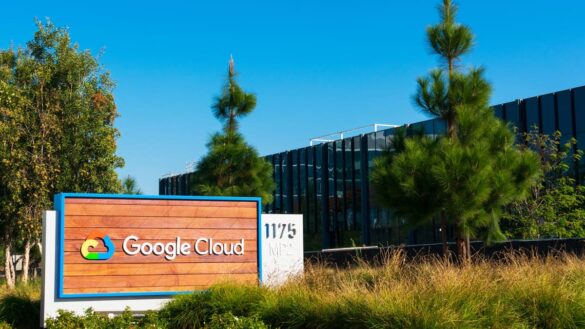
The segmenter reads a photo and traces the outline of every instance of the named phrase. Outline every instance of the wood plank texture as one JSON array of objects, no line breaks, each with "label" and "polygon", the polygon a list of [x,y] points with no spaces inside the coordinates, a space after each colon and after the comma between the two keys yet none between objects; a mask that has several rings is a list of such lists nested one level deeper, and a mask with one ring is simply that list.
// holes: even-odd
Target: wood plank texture
[{"label": "wood plank texture", "polygon": [[64,264],[96,264],[100,263],[117,264],[141,264],[162,263],[166,264],[173,263],[226,263],[257,262],[257,251],[250,252],[246,251],[244,255],[196,255],[192,251],[190,255],[182,256],[178,257],[171,261],[166,260],[164,256],[150,255],[146,256],[140,255],[131,256],[126,254],[121,251],[116,251],[111,259],[105,261],[87,260],[82,257],[79,252],[64,252]]},{"label": "wood plank texture", "polygon": [[104,198],[106,199],[98,198],[67,198],[67,204],[94,204],[117,205],[148,205],[177,206],[198,206],[203,207],[207,206],[220,207],[229,207],[252,208],[256,209],[257,206],[255,202],[241,201],[220,201],[178,200],[136,199],[112,199]]},{"label": "wood plank texture", "polygon": [[[258,284],[258,205],[256,201],[170,200],[91,198],[66,197],[64,209],[63,290],[64,294],[84,294],[138,292],[193,291],[207,289],[211,284],[227,281],[254,284]],[[123,240],[130,235],[138,236],[139,240],[131,243],[175,243],[178,236],[182,243],[190,243],[189,255],[178,255],[172,260],[165,259],[165,255],[128,255],[123,252]],[[97,232],[108,235],[114,244],[115,251],[113,257],[107,260],[86,260],[81,254],[81,247],[88,235]],[[193,245],[197,238],[212,238],[214,242],[227,243],[238,243],[244,238],[244,255],[200,255],[194,252]],[[89,251],[102,252],[106,249],[101,245]]]},{"label": "wood plank texture", "polygon": [[226,274],[222,275],[214,274],[193,274],[171,275],[146,275],[118,276],[87,276],[83,277],[75,276],[65,277],[64,282],[65,286],[70,289],[77,288],[96,287],[101,288],[136,287],[165,286],[194,286],[211,285],[215,283],[228,281],[233,282],[241,282],[246,283],[259,280],[257,274],[242,274],[234,275]]},{"label": "wood plank texture", "polygon": [[256,218],[257,212],[256,208],[242,207],[185,206],[134,205],[77,204],[65,204],[65,213],[69,215],[94,216],[112,216],[131,217],[135,216],[154,217],[203,217]]},{"label": "wood plank texture", "polygon": [[97,229],[93,228],[65,228],[65,240],[80,239],[86,239],[89,233],[97,231],[106,233],[112,239],[124,239],[128,236],[133,235],[138,237],[143,240],[174,239],[179,236],[183,239],[195,240],[201,237],[210,237],[219,240],[223,239],[227,240],[234,239],[256,239],[257,233],[256,229],[219,229],[215,228],[207,229],[189,229],[143,228],[139,229],[125,228],[111,228]]},{"label": "wood plank texture", "polygon": [[252,262],[248,263],[173,263],[149,264],[149,266],[144,266],[144,264],[119,264],[116,266],[111,266],[111,264],[93,264],[90,271],[86,270],[89,268],[84,264],[69,264],[65,265],[64,270],[65,276],[84,276],[107,275],[121,275],[126,276],[138,273],[150,275],[187,274],[222,274],[245,273],[250,274],[257,273],[257,268],[255,263]]},{"label": "wood plank texture", "polygon": [[76,216],[66,215],[65,228],[74,228],[79,227],[83,228],[92,227],[99,228],[103,227],[130,228],[179,228],[183,229],[196,228],[210,228],[249,229],[256,229],[257,223],[257,218],[230,218],[182,217],[175,217],[171,218],[159,217],[117,217],[95,216]]}]

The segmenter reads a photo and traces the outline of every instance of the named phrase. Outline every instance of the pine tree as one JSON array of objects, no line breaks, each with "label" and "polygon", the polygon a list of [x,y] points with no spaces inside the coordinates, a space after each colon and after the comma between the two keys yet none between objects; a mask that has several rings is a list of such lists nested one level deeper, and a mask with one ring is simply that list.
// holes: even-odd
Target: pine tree
[{"label": "pine tree", "polygon": [[252,112],[256,105],[256,98],[254,94],[245,92],[239,85],[236,80],[237,75],[235,69],[233,57],[230,57],[227,81],[220,96],[216,97],[212,107],[215,117],[224,124],[224,131],[227,133],[235,133],[238,127],[238,123],[237,119],[246,116]]},{"label": "pine tree", "polygon": [[372,180],[378,195],[379,202],[415,223],[423,223],[438,215],[441,219],[444,248],[446,253],[446,228],[450,223],[455,229],[457,252],[461,260],[469,259],[469,236],[476,237],[488,242],[499,240],[503,238],[497,222],[505,205],[526,195],[529,188],[536,180],[539,171],[535,155],[530,150],[519,150],[515,145],[515,136],[505,124],[496,118],[489,106],[491,88],[483,76],[484,70],[480,68],[462,69],[461,57],[471,49],[474,37],[469,28],[455,22],[457,7],[449,0],[444,0],[439,9],[442,22],[427,29],[429,44],[444,65],[432,71],[428,77],[419,78],[415,102],[424,112],[442,119],[447,123],[447,135],[433,139],[429,137],[419,137],[406,140],[402,151],[388,152],[375,162]]},{"label": "pine tree", "polygon": [[223,132],[214,134],[207,145],[209,152],[198,162],[195,174],[194,193],[206,195],[235,196],[260,196],[264,205],[273,201],[272,193],[275,187],[272,177],[272,166],[258,155],[257,151],[245,141],[242,135],[238,133],[238,124],[237,119],[252,112],[256,104],[256,99],[254,95],[246,92],[240,87],[235,79],[236,75],[233,58],[230,58],[227,81],[226,85],[212,107],[215,116],[224,124]]}]

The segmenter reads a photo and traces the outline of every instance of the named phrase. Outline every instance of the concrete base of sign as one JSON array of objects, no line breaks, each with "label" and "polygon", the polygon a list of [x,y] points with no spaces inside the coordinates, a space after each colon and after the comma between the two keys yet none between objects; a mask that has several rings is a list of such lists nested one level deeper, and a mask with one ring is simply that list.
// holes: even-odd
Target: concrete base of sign
[{"label": "concrete base of sign", "polygon": [[261,217],[262,228],[259,228],[263,231],[262,240],[262,283],[271,286],[279,285],[285,282],[291,277],[297,276],[302,274],[304,270],[303,245],[303,219],[302,215],[290,214],[266,214]]},{"label": "concrete base of sign", "polygon": [[[58,251],[56,247],[58,242],[57,221],[57,213],[53,211],[46,211],[43,215],[43,252],[42,271],[41,326],[45,327],[46,319],[58,316],[58,310],[64,310],[71,311],[77,314],[82,314],[90,307],[96,312],[113,313],[123,312],[126,307],[137,313],[159,309],[173,297],[122,297],[100,298],[76,298],[58,299],[55,289],[58,285],[57,279]],[[258,229],[262,230],[262,282],[271,285],[276,285],[286,281],[290,276],[303,274],[303,220],[302,215],[266,215],[261,216],[262,226]]]}]

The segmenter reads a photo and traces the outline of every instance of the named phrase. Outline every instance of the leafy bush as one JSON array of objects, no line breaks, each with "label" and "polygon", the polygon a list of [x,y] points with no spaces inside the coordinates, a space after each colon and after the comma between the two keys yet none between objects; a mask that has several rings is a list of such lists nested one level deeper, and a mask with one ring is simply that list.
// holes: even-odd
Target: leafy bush
[{"label": "leafy bush", "polygon": [[264,297],[266,290],[260,287],[247,285],[222,284],[212,287],[209,291],[198,293],[178,296],[161,310],[159,316],[170,328],[184,329],[197,328],[204,328],[209,322],[214,314],[222,314],[228,312],[237,317],[244,316],[248,316],[256,313]]},{"label": "leafy bush", "polygon": [[104,314],[94,312],[92,309],[88,309],[82,317],[68,311],[59,311],[57,318],[47,320],[47,329],[74,329],[78,328],[93,329],[107,328],[110,329],[121,329],[136,328],[137,322],[132,314],[128,309],[119,315],[111,318]]},{"label": "leafy bush", "polygon": [[262,329],[269,328],[260,320],[259,320],[257,315],[250,317],[239,317],[235,316],[230,312],[226,313],[220,314],[214,314],[211,318],[209,324],[206,328],[209,329]]},{"label": "leafy bush", "polygon": [[57,317],[52,319],[47,319],[47,329],[75,329],[79,328],[90,329],[125,329],[146,328],[150,329],[167,327],[158,319],[157,312],[148,312],[141,318],[135,317],[129,308],[117,316],[109,316],[106,314],[96,312],[89,308],[82,316],[77,315],[72,312],[60,310]]}]

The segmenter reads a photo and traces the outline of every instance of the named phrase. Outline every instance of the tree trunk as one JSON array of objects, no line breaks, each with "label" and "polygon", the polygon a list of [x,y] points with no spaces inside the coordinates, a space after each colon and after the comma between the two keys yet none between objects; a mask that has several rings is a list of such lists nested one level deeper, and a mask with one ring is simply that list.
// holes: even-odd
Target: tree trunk
[{"label": "tree trunk", "polygon": [[[16,263],[18,262],[19,258],[17,257],[11,256],[10,269],[13,282],[14,285],[16,282],[17,275],[16,274]],[[15,259],[14,260],[14,261],[11,260]]]},{"label": "tree trunk", "polygon": [[467,247],[465,238],[458,236],[456,241],[458,257],[460,264],[465,264],[465,266],[468,262]]},{"label": "tree trunk", "polygon": [[29,275],[30,257],[30,253],[32,245],[30,241],[30,239],[27,239],[24,246],[24,255],[22,271],[22,282],[27,283],[29,279]]},{"label": "tree trunk", "polygon": [[5,249],[5,270],[4,268],[5,272],[6,283],[9,289],[13,289],[15,285],[14,277],[12,275],[12,265],[11,267],[12,261],[12,257],[11,252],[10,243],[6,242]]},{"label": "tree trunk", "polygon": [[442,249],[443,257],[446,259],[449,255],[449,250],[447,242],[447,230],[446,215],[444,211],[442,211],[440,217],[440,225],[441,233]]},{"label": "tree trunk", "polygon": [[466,234],[466,243],[467,253],[466,251],[467,258],[467,262],[471,262],[471,251],[470,242],[470,238],[469,234]]},{"label": "tree trunk", "polygon": [[456,241],[457,255],[459,263],[463,265],[467,265],[469,260],[468,250],[468,245],[466,242],[466,235],[460,225],[458,220],[454,221],[457,223],[455,227],[456,227]]},{"label": "tree trunk", "polygon": [[36,244],[39,250],[39,253],[42,259],[43,253],[43,249],[41,241],[37,241],[37,243]]}]

